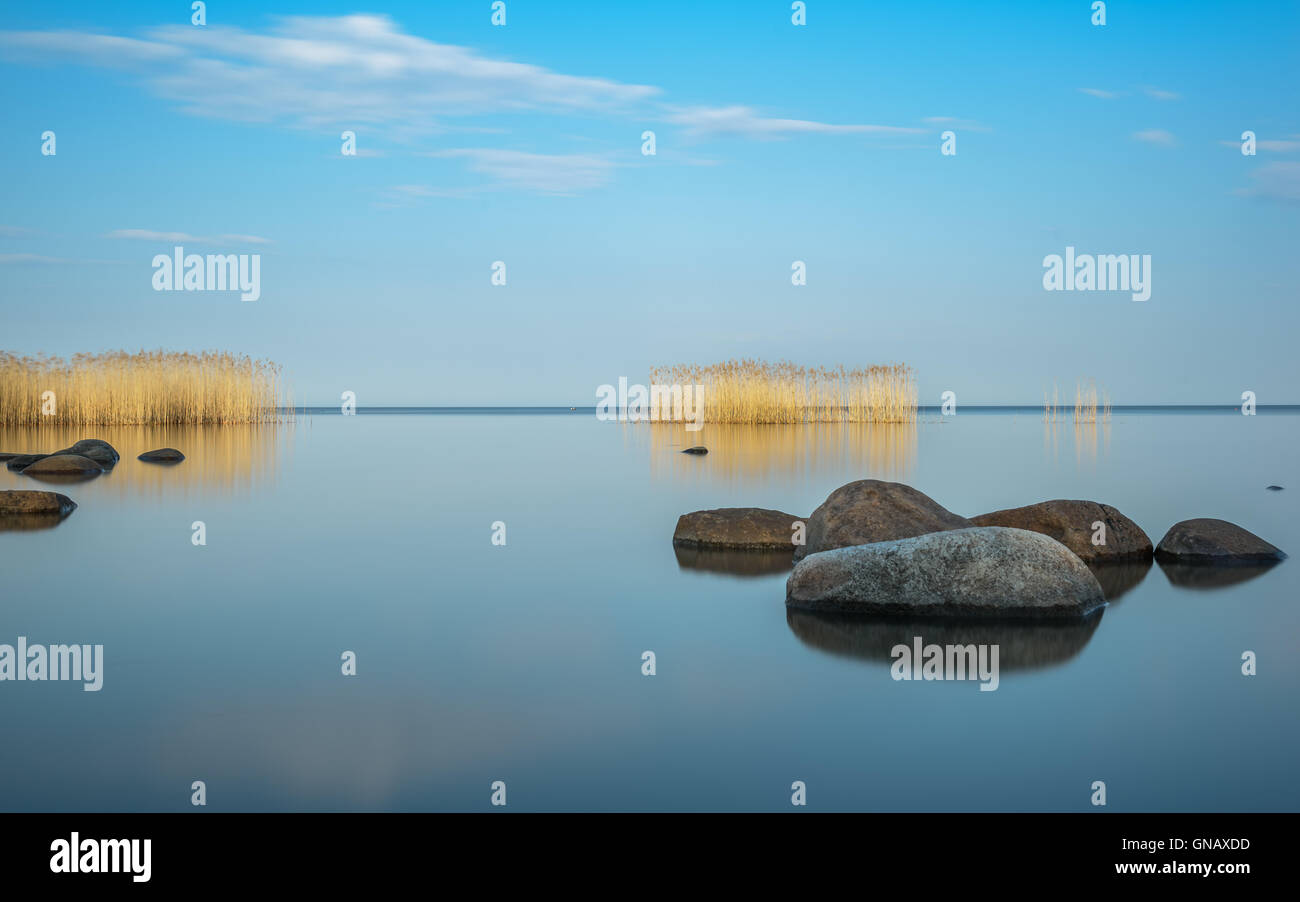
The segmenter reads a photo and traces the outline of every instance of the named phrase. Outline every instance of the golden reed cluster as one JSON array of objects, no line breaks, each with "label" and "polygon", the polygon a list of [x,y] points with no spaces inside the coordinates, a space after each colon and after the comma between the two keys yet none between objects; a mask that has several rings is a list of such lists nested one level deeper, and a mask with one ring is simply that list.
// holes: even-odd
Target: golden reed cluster
[{"label": "golden reed cluster", "polygon": [[[1079,425],[1109,422],[1111,418],[1111,406],[1108,394],[1103,390],[1099,390],[1095,382],[1090,382],[1086,385],[1080,383],[1076,384],[1075,402],[1072,409],[1074,423]],[[1050,399],[1045,392],[1044,411],[1044,420],[1048,423],[1056,423],[1063,410],[1059,403],[1057,390],[1054,386]]]},{"label": "golden reed cluster", "polygon": [[916,420],[917,394],[912,371],[904,365],[874,366],[856,369],[803,367],[787,362],[771,363],[755,360],[734,360],[709,366],[683,365],[651,369],[650,375],[653,385],[703,385],[704,405],[703,422],[742,424],[791,424],[823,422],[906,423]]},{"label": "golden reed cluster", "polygon": [[158,351],[129,354],[121,351],[98,354],[77,354],[69,360],[47,356],[29,357],[0,352],[0,426],[82,425],[246,424],[278,421],[290,406],[284,395],[279,368],[273,363],[222,352],[187,353]]}]

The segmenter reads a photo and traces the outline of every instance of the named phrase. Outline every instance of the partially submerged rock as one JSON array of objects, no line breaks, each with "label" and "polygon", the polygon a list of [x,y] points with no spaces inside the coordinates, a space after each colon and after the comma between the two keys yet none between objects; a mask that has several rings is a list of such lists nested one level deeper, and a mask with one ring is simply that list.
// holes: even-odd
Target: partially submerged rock
[{"label": "partially submerged rock", "polygon": [[684,449],[681,453],[696,455],[705,455],[709,453],[707,448],[703,446],[695,446]]},{"label": "partially submerged rock", "polygon": [[42,491],[8,490],[0,492],[0,517],[7,517],[50,514],[65,516],[71,513],[78,506],[69,498],[61,493]]},{"label": "partially submerged rock", "polygon": [[[1084,500],[1052,500],[1021,507],[996,511],[970,518],[978,526],[999,526],[1023,529],[1044,534],[1060,542],[1086,562],[1151,559],[1154,547],[1146,533],[1133,521],[1112,506]],[[1104,538],[1104,544],[1094,544],[1094,537]]]},{"label": "partially submerged rock", "polygon": [[1102,588],[1088,567],[1064,545],[1039,533],[1004,527],[974,527],[927,534],[912,538],[835,549],[806,556],[795,568],[787,582],[787,606],[801,609],[876,614],[903,614],[929,617],[976,616],[1024,618],[1070,618],[1085,615],[1106,604]]},{"label": "partially submerged rock", "polygon": [[67,448],[49,454],[39,453],[34,454],[8,453],[0,455],[0,459],[6,459],[6,465],[9,470],[17,472],[24,472],[33,464],[46,458],[58,456],[77,456],[91,460],[97,464],[101,470],[111,469],[120,459],[117,451],[106,441],[95,439],[84,439]]},{"label": "partially submerged rock", "polygon": [[50,477],[88,478],[103,473],[103,467],[93,460],[79,455],[61,453],[44,457],[21,470],[24,475],[37,478]]},{"label": "partially submerged rock", "polygon": [[6,462],[6,466],[10,471],[21,472],[32,464],[52,455],[46,454],[12,454]]},{"label": "partially submerged rock", "polygon": [[54,492],[16,490],[0,491],[0,531],[21,531],[45,529],[55,527],[78,506],[67,496]]},{"label": "partially submerged rock", "polygon": [[170,463],[179,463],[185,459],[185,455],[176,449],[168,448],[151,451],[140,454],[137,459],[141,461],[149,462]]},{"label": "partially submerged rock", "polygon": [[1260,537],[1229,521],[1210,518],[1184,520],[1173,525],[1156,548],[1155,557],[1162,562],[1170,561],[1179,563],[1229,565],[1283,560],[1286,554]]},{"label": "partially submerged rock", "polygon": [[674,546],[727,549],[778,549],[793,553],[794,523],[805,518],[775,510],[755,508],[725,508],[691,512],[680,516],[673,535]]},{"label": "partially submerged rock", "polygon": [[106,441],[95,439],[84,439],[67,448],[54,454],[59,455],[76,455],[95,461],[104,469],[111,469],[121,457],[113,446]]},{"label": "partially submerged rock", "polygon": [[967,528],[973,525],[969,520],[949,511],[919,491],[905,484],[869,479],[850,483],[835,490],[809,517],[805,545],[796,550],[795,559],[831,549],[904,539],[942,531]]}]

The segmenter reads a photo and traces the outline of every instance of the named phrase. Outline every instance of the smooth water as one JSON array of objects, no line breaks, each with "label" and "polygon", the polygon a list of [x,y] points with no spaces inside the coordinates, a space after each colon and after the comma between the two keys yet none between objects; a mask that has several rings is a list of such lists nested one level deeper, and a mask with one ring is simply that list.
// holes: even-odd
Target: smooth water
[{"label": "smooth water", "polygon": [[[670,539],[679,514],[702,508],[761,505],[807,515],[838,485],[867,476],[905,481],[964,516],[1054,498],[1084,498],[1116,505],[1157,540],[1177,519],[1228,518],[1294,554],[1298,548],[1296,456],[1300,413],[1118,411],[1108,428],[1047,427],[1033,410],[924,415],[915,427],[706,427],[704,431],[598,422],[589,411],[313,415],[281,428],[0,431],[0,450],[51,451],[84,436],[109,439],[124,457],[113,472],[86,483],[50,487],[0,468],[0,488],[54,488],[80,507],[55,529],[0,532],[0,642],[103,644],[105,675],[99,693],[72,682],[0,682],[0,810],[190,810],[191,782],[205,780],[209,810],[488,810],[492,781],[507,782],[509,810],[790,809],[791,783],[804,780],[812,810],[1091,810],[1092,781],[1105,780],[1109,810],[1296,810],[1300,805],[1294,762],[1300,749],[1297,565],[1293,559],[1234,586],[1176,587],[1159,566],[1122,575],[1128,589],[1096,620],[1074,625],[955,627],[786,615],[782,562],[676,555]],[[1000,688],[981,693],[976,682],[894,682],[887,649],[914,636],[1002,644]],[[135,461],[137,453],[170,444],[190,457],[169,469]],[[1258,655],[1258,676],[1241,675],[1243,651]],[[341,675],[343,651],[356,652],[358,675]],[[657,675],[641,675],[642,651],[656,653]],[[506,546],[491,544],[494,520],[506,523]],[[193,522],[204,521],[207,545],[191,544]],[[689,443],[709,446],[706,458],[677,453]]]}]

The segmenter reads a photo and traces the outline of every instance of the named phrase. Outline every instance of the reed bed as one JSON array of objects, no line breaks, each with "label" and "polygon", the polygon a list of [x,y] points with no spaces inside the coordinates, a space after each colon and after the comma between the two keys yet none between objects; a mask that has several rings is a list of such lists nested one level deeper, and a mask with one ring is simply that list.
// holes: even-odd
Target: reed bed
[{"label": "reed bed", "polygon": [[283,410],[292,411],[276,364],[223,352],[167,352],[162,350],[131,354],[122,351],[99,354],[78,354],[69,359],[46,356],[22,356],[0,351],[0,426],[242,424],[279,422]]},{"label": "reed bed", "polygon": [[862,368],[808,368],[788,362],[771,363],[755,360],[734,360],[708,366],[688,365],[650,369],[652,385],[704,386],[703,422],[714,424],[795,424],[821,422],[906,423],[916,420],[917,392],[911,369],[903,365],[873,366]]},{"label": "reed bed", "polygon": [[1059,421],[1065,410],[1070,410],[1075,425],[1105,423],[1111,420],[1111,406],[1108,394],[1099,388],[1094,381],[1076,383],[1075,401],[1072,409],[1068,405],[1063,409],[1059,401],[1059,390],[1054,386],[1051,396],[1044,394],[1044,422],[1053,424]]}]

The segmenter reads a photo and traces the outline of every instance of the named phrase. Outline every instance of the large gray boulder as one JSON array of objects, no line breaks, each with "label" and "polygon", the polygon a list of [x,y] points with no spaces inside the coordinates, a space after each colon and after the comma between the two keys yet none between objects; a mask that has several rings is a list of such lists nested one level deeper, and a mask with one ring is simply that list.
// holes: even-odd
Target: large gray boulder
[{"label": "large gray boulder", "polygon": [[[1135,523],[1115,508],[1108,505],[1086,500],[1052,500],[1021,507],[997,511],[970,518],[978,526],[999,526],[1023,529],[1044,534],[1065,545],[1086,563],[1151,559],[1154,546],[1145,532]],[[1093,544],[1094,535],[1104,536],[1104,544]],[[1095,523],[1104,524],[1104,533],[1093,528]]]},{"label": "large gray boulder", "polygon": [[974,527],[935,533],[907,539],[841,548],[809,555],[797,564],[787,582],[787,606],[807,610],[934,616],[978,616],[1021,618],[1079,617],[1105,605],[1103,590],[1089,568],[1064,545],[1039,533],[1005,527]]},{"label": "large gray boulder", "polygon": [[941,531],[966,528],[973,525],[969,520],[949,511],[919,491],[905,484],[869,479],[850,483],[835,490],[809,518],[805,545],[796,549],[795,559],[831,549],[903,539]]},{"label": "large gray boulder", "polygon": [[1157,546],[1155,554],[1159,561],[1192,564],[1226,564],[1251,563],[1282,560],[1286,554],[1260,537],[1229,521],[1210,518],[1201,518],[1182,521],[1173,525]]},{"label": "large gray boulder", "polygon": [[673,545],[688,547],[728,549],[777,549],[792,553],[793,524],[805,518],[776,510],[755,508],[726,508],[691,512],[680,516],[673,535]]}]

